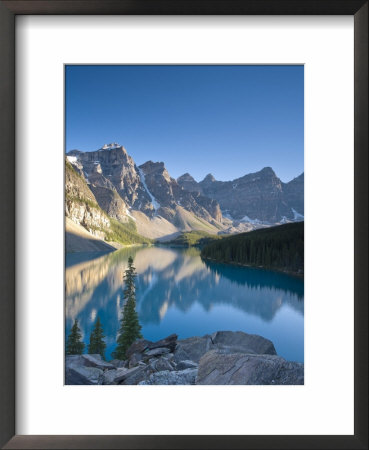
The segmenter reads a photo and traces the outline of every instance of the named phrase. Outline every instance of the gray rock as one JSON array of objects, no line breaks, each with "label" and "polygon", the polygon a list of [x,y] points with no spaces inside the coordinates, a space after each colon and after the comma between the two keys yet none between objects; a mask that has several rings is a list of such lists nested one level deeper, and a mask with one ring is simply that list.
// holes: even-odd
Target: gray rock
[{"label": "gray rock", "polygon": [[139,366],[127,370],[127,372],[123,374],[116,379],[117,384],[132,385],[136,385],[140,382],[147,379],[150,374],[152,373],[152,369],[148,366],[139,365]]},{"label": "gray rock", "polygon": [[96,367],[103,370],[110,370],[115,369],[115,366],[103,360],[102,361],[101,355],[93,354],[83,354],[85,355],[81,355],[85,366],[88,367]]},{"label": "gray rock", "polygon": [[280,357],[275,355],[232,354],[219,353],[217,350],[212,350],[203,356],[200,360],[196,384],[205,385],[268,385],[272,384],[281,385],[299,385],[304,384],[304,365],[300,363],[292,362],[287,361]]},{"label": "gray rock", "polygon": [[126,355],[129,360],[131,356],[135,353],[142,353],[147,349],[151,349],[150,345],[153,344],[152,342],[144,339],[140,339],[136,341],[127,349],[126,354]]},{"label": "gray rock", "polygon": [[221,349],[228,353],[244,353],[267,354],[276,355],[276,351],[272,342],[269,340],[257,335],[249,334],[239,331],[235,332],[229,331],[217,331],[210,336],[213,344],[217,349]]},{"label": "gray rock", "polygon": [[65,362],[66,368],[71,365],[77,365],[84,366],[82,355],[66,355]]},{"label": "gray rock", "polygon": [[191,368],[191,369],[198,368],[198,364],[193,361],[189,360],[185,360],[183,361],[179,361],[176,366],[177,371],[178,370],[182,370],[186,369]]},{"label": "gray rock", "polygon": [[128,367],[131,368],[137,366],[138,364],[142,359],[142,354],[140,353],[135,353],[130,357]]},{"label": "gray rock", "polygon": [[195,381],[197,373],[197,369],[186,369],[182,371],[168,371],[168,370],[152,373],[147,379],[142,381],[137,384],[142,385],[186,385],[195,384]]},{"label": "gray rock", "polygon": [[257,335],[248,334],[240,331],[235,332],[229,331],[220,331],[210,335],[206,335],[202,337],[194,337],[178,341],[174,354],[174,359],[177,364],[182,361],[189,360],[198,363],[201,357],[210,350],[218,350],[223,353],[228,354],[234,353],[269,354],[276,354],[273,343],[269,340]]},{"label": "gray rock", "polygon": [[175,350],[173,354],[173,359],[176,364],[181,361],[190,359],[189,358],[189,356],[184,347],[178,343]]},{"label": "gray rock", "polygon": [[84,357],[88,356],[86,357],[91,357],[95,359],[96,360],[103,361],[102,356],[99,354],[85,354],[81,355]]},{"label": "gray rock", "polygon": [[160,358],[156,359],[150,360],[150,366],[153,370],[158,372],[167,370],[171,371],[176,369],[175,368],[173,364],[168,360],[164,358]]},{"label": "gray rock", "polygon": [[176,346],[178,336],[175,333],[171,335],[154,343],[150,343],[149,348],[151,349],[155,349],[164,347],[169,349],[169,351],[173,352]]},{"label": "gray rock", "polygon": [[162,348],[155,348],[146,352],[145,351],[145,356],[151,357],[154,356],[160,356],[162,355],[170,352],[169,348],[164,347]]},{"label": "gray rock", "polygon": [[176,363],[186,360],[191,360],[195,362],[199,362],[200,358],[207,352],[211,349],[212,345],[211,339],[209,335],[206,335],[202,337],[193,337],[186,339],[178,341],[174,353],[174,359]]},{"label": "gray rock", "polygon": [[109,385],[114,384],[114,380],[116,376],[117,372],[117,370],[108,370],[110,371],[105,371],[103,374],[103,380],[102,384],[105,385]]},{"label": "gray rock", "polygon": [[108,362],[111,364],[116,368],[120,368],[129,366],[128,365],[128,361],[121,360],[115,359]]},{"label": "gray rock", "polygon": [[104,372],[100,369],[93,367],[87,367],[75,364],[71,364],[68,366],[66,366],[65,379],[65,385],[95,385],[102,384],[103,380],[103,374]]},{"label": "gray rock", "polygon": [[115,385],[119,383],[122,377],[123,376],[127,373],[128,369],[126,368],[117,368],[119,369],[106,371],[103,374],[103,380],[102,384],[107,385]]},{"label": "gray rock", "polygon": [[84,355],[66,355],[66,368],[70,365],[85,367],[94,367],[98,368],[102,370],[111,370],[115,368],[115,366],[103,360],[100,355],[82,354]]}]

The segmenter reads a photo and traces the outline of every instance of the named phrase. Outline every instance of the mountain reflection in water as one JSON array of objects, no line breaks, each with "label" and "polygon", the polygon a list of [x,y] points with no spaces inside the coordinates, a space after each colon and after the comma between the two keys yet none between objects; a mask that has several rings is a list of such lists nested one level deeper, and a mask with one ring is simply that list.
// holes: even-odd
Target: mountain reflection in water
[{"label": "mountain reflection in water", "polygon": [[131,247],[107,254],[67,254],[66,259],[66,335],[77,317],[86,345],[96,317],[100,317],[106,336],[108,358],[114,349],[123,301],[123,277],[129,255],[133,257],[137,275],[137,308],[144,338],[157,340],[175,332],[180,338],[203,335],[219,330],[238,330],[261,335],[273,341],[278,354],[290,360],[303,361],[304,307],[304,284],[302,280],[275,272],[252,268],[241,267],[202,261],[197,249],[177,249],[161,247]]}]

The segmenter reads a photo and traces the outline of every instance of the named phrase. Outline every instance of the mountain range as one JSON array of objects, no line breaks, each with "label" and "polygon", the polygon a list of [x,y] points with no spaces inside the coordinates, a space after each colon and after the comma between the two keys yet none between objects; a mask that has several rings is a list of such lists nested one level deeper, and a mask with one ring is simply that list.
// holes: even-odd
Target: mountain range
[{"label": "mountain range", "polygon": [[115,143],[105,145],[96,151],[84,152],[74,150],[67,152],[66,171],[66,211],[67,223],[81,226],[97,238],[105,239],[123,231],[117,227],[128,227],[131,231],[147,238],[167,240],[185,231],[199,230],[213,234],[232,233],[252,230],[256,228],[294,221],[303,220],[304,208],[304,173],[288,183],[283,183],[269,166],[261,170],[230,181],[217,181],[211,173],[198,183],[188,172],[176,179],[170,176],[163,162],[148,161],[138,167],[122,145]]}]

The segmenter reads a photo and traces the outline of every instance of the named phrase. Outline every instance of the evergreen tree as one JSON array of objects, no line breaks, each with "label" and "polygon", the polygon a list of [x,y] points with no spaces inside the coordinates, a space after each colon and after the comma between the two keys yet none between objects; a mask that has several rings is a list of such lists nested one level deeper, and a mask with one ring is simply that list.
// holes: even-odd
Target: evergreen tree
[{"label": "evergreen tree", "polygon": [[100,354],[103,359],[105,360],[105,354],[106,344],[104,340],[105,334],[104,336],[103,328],[101,324],[99,316],[98,316],[94,327],[90,335],[90,339],[88,347],[88,353],[91,354]]},{"label": "evergreen tree", "polygon": [[82,341],[81,338],[82,336],[80,330],[78,326],[78,321],[76,318],[75,321],[67,340],[66,349],[66,353],[67,355],[71,355],[82,354],[84,350],[85,345]]},{"label": "evergreen tree", "polygon": [[128,262],[128,268],[125,272],[124,279],[125,283],[124,296],[125,301],[123,308],[123,313],[121,321],[121,326],[118,334],[116,351],[114,353],[114,358],[123,360],[126,359],[126,351],[134,341],[142,337],[140,330],[141,330],[141,326],[139,323],[138,315],[136,311],[135,280],[136,275],[132,257],[129,257]]}]

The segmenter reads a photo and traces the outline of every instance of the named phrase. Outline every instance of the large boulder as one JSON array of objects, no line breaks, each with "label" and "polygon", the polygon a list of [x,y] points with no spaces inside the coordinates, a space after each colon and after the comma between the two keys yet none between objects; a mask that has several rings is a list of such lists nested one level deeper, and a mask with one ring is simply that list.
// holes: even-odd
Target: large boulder
[{"label": "large boulder", "polygon": [[304,365],[300,363],[290,362],[278,356],[274,355],[234,354],[225,354],[217,350],[213,350],[205,354],[200,360],[196,384],[203,385],[299,385],[304,384]]},{"label": "large boulder", "polygon": [[128,368],[131,368],[137,366],[138,364],[143,358],[141,353],[133,353],[130,358],[128,364]]},{"label": "large boulder", "polygon": [[129,369],[124,373],[115,379],[116,384],[131,385],[137,385],[142,381],[147,379],[152,372],[152,368],[145,364],[146,365],[139,365],[133,368]]},{"label": "large boulder", "polygon": [[182,361],[191,360],[198,363],[201,357],[209,351],[214,350],[227,354],[240,353],[245,354],[249,353],[254,354],[270,354],[275,355],[276,351],[272,342],[269,340],[257,335],[248,334],[240,331],[235,332],[229,331],[219,331],[210,335],[206,335],[202,337],[193,337],[178,341],[174,354],[174,359],[177,364]]},{"label": "large boulder", "polygon": [[165,348],[169,349],[170,352],[173,352],[176,346],[178,337],[177,334],[173,334],[161,340],[149,344],[150,349]]},{"label": "large boulder", "polygon": [[163,348],[155,348],[146,352],[145,351],[145,356],[152,357],[157,357],[161,356],[170,352],[169,348],[165,347],[161,347]]},{"label": "large boulder", "polygon": [[108,385],[114,385],[119,384],[123,376],[127,373],[129,369],[125,368],[117,368],[119,369],[106,371],[103,374],[103,383],[101,384]]},{"label": "large boulder", "polygon": [[109,372],[116,372],[115,366],[102,360],[101,355],[95,355],[85,354],[83,355],[67,355],[65,361],[66,365],[65,374],[65,383],[69,385],[84,385],[103,384],[105,379],[104,375]]},{"label": "large boulder", "polygon": [[145,339],[140,339],[136,341],[127,349],[126,353],[127,359],[131,359],[129,358],[135,353],[142,353],[146,350],[151,348],[153,348],[149,346],[154,343]]},{"label": "large boulder", "polygon": [[103,383],[103,370],[93,367],[86,367],[82,365],[74,364],[66,364],[65,377],[65,385],[95,385]]},{"label": "large boulder", "polygon": [[108,362],[113,365],[116,368],[128,367],[129,362],[125,360],[122,360],[114,359]]},{"label": "large boulder", "polygon": [[178,341],[174,353],[174,361],[177,363],[181,361],[187,360],[191,360],[198,363],[201,357],[212,348],[212,343],[211,339],[209,335],[206,335],[202,337],[193,337]]},{"label": "large boulder", "polygon": [[[149,356],[152,356],[154,353],[150,353],[155,350],[156,354],[158,355],[162,354],[166,352],[173,352],[176,346],[178,336],[175,333],[165,338],[155,342],[149,341],[145,339],[140,339],[136,341],[127,349],[126,353],[127,359],[130,359],[132,355],[137,354],[149,353]],[[166,348],[168,350],[162,350]]]},{"label": "large boulder", "polygon": [[98,368],[102,370],[111,370],[115,368],[115,366],[103,360],[99,354],[84,354],[80,355],[66,355],[66,366],[70,365],[72,364],[76,366],[93,367]]},{"label": "large boulder", "polygon": [[179,361],[176,366],[177,371],[178,370],[182,370],[187,369],[189,368],[194,369],[198,368],[198,364],[193,361],[189,360],[185,360],[183,361]]},{"label": "large boulder", "polygon": [[267,354],[276,355],[275,347],[271,341],[259,335],[249,334],[239,331],[234,332],[230,331],[219,331],[211,334],[211,340],[214,346],[218,349],[224,350],[225,353],[242,353]]},{"label": "large boulder", "polygon": [[142,381],[137,384],[142,385],[188,385],[195,384],[195,381],[197,373],[197,369],[186,369],[182,371],[170,371],[166,370],[158,372],[152,373],[147,379]]},{"label": "large boulder", "polygon": [[115,366],[110,363],[103,360],[99,354],[83,354],[85,355],[81,355],[83,362],[86,367],[96,367],[103,370],[110,370],[115,369]]},{"label": "large boulder", "polygon": [[158,372],[167,370],[171,371],[176,369],[176,368],[173,363],[169,360],[167,358],[163,357],[164,358],[154,358],[150,360],[149,361],[149,366],[154,370],[152,371]]}]

